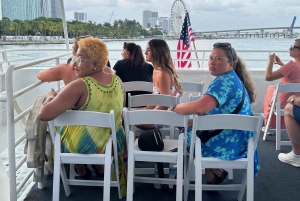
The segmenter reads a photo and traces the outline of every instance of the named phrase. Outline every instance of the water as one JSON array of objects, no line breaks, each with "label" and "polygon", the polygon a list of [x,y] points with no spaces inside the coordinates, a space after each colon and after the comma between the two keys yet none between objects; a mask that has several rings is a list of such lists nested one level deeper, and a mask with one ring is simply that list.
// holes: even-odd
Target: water
[{"label": "water", "polygon": [[[289,46],[294,43],[295,38],[250,38],[246,39],[222,39],[200,40],[195,40],[195,45],[197,50],[211,50],[214,43],[219,42],[227,42],[231,43],[234,48],[238,51],[238,54],[242,59],[268,59],[268,53],[259,53],[239,52],[241,50],[283,50],[288,51],[285,53],[278,53],[278,56],[285,62],[291,59],[290,58],[288,53]],[[0,45],[1,49],[36,49],[37,51],[33,53],[24,51],[8,52],[8,56],[9,60],[16,59],[24,58],[28,59],[31,58],[36,59],[55,55],[61,53],[56,51],[46,52],[39,51],[39,49],[66,49],[66,44],[40,44],[38,45]],[[105,42],[109,50],[121,50],[119,51],[110,51],[109,56],[112,67],[117,60],[121,59],[121,51],[123,47],[123,41],[109,41]],[[266,67],[265,61],[260,64],[256,63],[258,62],[247,61],[246,64],[251,69],[261,68],[261,69]],[[168,40],[167,42],[171,50],[176,50],[178,41],[176,40]],[[132,41],[141,46],[141,48],[145,51],[148,40],[141,40],[137,41]],[[46,64],[38,65],[41,67],[49,67],[55,64],[50,62]],[[196,59],[195,53],[192,53],[192,59]],[[175,58],[175,52],[172,52],[172,58]],[[202,58],[202,53],[198,53],[198,57]],[[204,58],[208,59],[209,54],[206,54]],[[207,62],[204,62],[204,67],[207,67]],[[197,66],[196,62],[193,62],[193,66]],[[19,64],[22,62],[14,62],[14,64]]]},{"label": "water", "polygon": [[[196,48],[199,50],[208,50],[212,49],[213,44],[217,42],[227,42],[231,43],[233,47],[237,50],[240,57],[244,59],[264,59],[267,61],[268,57],[267,53],[262,54],[258,53],[240,52],[238,50],[284,50],[288,51],[289,47],[293,43],[295,39],[273,38],[262,38],[256,39],[252,38],[250,39],[221,39],[203,40],[199,40],[195,41]],[[39,51],[39,49],[64,49],[67,47],[63,44],[42,44],[40,45],[0,45],[1,49],[36,49],[35,53],[23,51],[8,52],[8,59],[10,60],[23,58],[26,59],[35,59],[52,56],[61,53],[56,51],[47,52]],[[112,66],[114,66],[115,62],[121,58],[121,51],[123,47],[123,41],[110,41],[106,43],[109,50],[121,50],[119,51],[111,51],[109,54],[110,61]],[[266,62],[246,62],[246,63],[250,69],[255,69],[259,68],[264,69],[266,68]],[[30,170],[26,168],[26,163],[17,172],[17,183],[20,183],[21,180],[25,175]],[[24,150],[24,142],[16,149],[16,162],[22,158]],[[3,160],[6,171],[8,171],[8,159],[7,150],[6,150],[0,154],[0,156]],[[285,62],[292,59],[289,56],[288,52],[284,53],[277,53],[275,52],[281,59],[284,63]],[[177,46],[177,40],[169,40],[167,42],[171,50],[175,50]],[[144,40],[140,41],[132,41],[141,46],[142,49],[145,50],[148,41]],[[49,61],[47,64],[39,65],[41,67],[49,67],[55,65]],[[12,64],[17,64],[24,63],[24,61],[20,62],[12,62]],[[175,52],[172,52],[172,57],[175,58]],[[0,131],[0,133],[6,134],[6,131]],[[192,58],[196,58],[193,52],[192,54]],[[207,66],[207,62],[205,62],[203,67]],[[199,58],[202,58],[202,55],[198,54]],[[196,62],[193,62],[193,66],[196,66]],[[1,142],[0,145],[0,150],[4,150],[1,147]],[[208,53],[204,58],[208,58]],[[67,60],[67,56],[65,59]]]}]

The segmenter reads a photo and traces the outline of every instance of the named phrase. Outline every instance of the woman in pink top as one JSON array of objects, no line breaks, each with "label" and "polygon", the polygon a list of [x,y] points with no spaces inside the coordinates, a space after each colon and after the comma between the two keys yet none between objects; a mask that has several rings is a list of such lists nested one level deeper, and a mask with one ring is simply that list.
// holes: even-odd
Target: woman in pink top
[{"label": "woman in pink top", "polygon": [[[265,77],[265,81],[272,81],[277,80],[281,78],[281,84],[292,83],[300,83],[300,39],[296,39],[294,43],[290,48],[290,56],[296,60],[294,61],[290,61],[286,64],[283,63],[278,56],[275,55],[275,53],[269,56],[269,63],[266,70]],[[264,113],[264,122],[266,126],[268,118],[270,112],[270,107],[273,95],[275,88],[273,85],[268,87],[264,99],[263,109]],[[300,93],[281,93],[277,95],[280,98],[281,108],[284,108],[287,103],[287,99],[292,95],[300,96]],[[277,71],[272,72],[274,62],[281,66]],[[272,119],[270,126],[274,127],[276,126],[275,117]],[[284,119],[282,116],[281,121],[281,127],[284,128]]]}]

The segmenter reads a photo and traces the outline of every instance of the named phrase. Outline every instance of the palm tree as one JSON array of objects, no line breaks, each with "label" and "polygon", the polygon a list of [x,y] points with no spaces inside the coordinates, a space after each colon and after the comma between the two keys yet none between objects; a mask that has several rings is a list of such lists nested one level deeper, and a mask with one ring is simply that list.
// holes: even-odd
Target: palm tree
[{"label": "palm tree", "polygon": [[2,35],[6,35],[8,27],[9,29],[11,22],[11,20],[9,18],[5,17],[3,17],[2,20],[2,24],[4,32],[5,33]]},{"label": "palm tree", "polygon": [[12,20],[14,21],[10,24],[10,28],[9,29],[13,31],[15,31],[15,39],[17,39],[17,35],[19,35],[20,27],[20,20],[14,19],[16,20]]},{"label": "palm tree", "polygon": [[39,30],[40,25],[38,24],[40,24],[38,20],[32,20],[31,23],[31,29],[34,31],[36,38],[37,41],[37,33]]}]

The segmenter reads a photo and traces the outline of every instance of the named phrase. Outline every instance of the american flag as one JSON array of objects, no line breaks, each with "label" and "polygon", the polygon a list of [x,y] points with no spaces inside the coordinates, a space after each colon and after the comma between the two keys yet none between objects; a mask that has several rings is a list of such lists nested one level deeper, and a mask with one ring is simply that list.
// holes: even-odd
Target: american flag
[{"label": "american flag", "polygon": [[[191,44],[190,42],[194,41],[194,35],[192,30],[188,12],[187,11],[184,20],[184,22],[182,28],[179,41],[178,40],[177,50],[191,50]],[[175,67],[180,68],[188,68],[192,67],[192,65],[191,61],[185,60],[183,59],[189,59],[191,56],[191,52],[177,52],[176,59],[182,59],[184,60],[175,61]]]}]

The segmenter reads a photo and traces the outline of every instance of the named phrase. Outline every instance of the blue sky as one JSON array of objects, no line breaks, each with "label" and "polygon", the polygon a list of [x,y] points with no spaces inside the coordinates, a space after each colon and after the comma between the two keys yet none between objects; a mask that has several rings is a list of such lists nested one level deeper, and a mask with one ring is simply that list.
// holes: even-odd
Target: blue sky
[{"label": "blue sky", "polygon": [[[295,26],[300,26],[299,0],[249,0],[245,1],[231,0],[183,0],[186,7],[189,12],[192,28],[196,31],[208,31],[232,29],[245,28],[274,27],[278,27],[289,26],[292,22],[293,17],[297,15]],[[126,18],[132,20],[134,19],[138,21],[142,24],[142,10],[148,10],[157,11],[160,18],[161,17],[170,17],[171,10],[174,0],[64,0],[67,20],[72,20],[75,11],[87,13],[87,18],[98,23],[108,22],[113,11],[112,21],[120,19],[124,20]],[[300,32],[298,28],[295,32]]]}]

